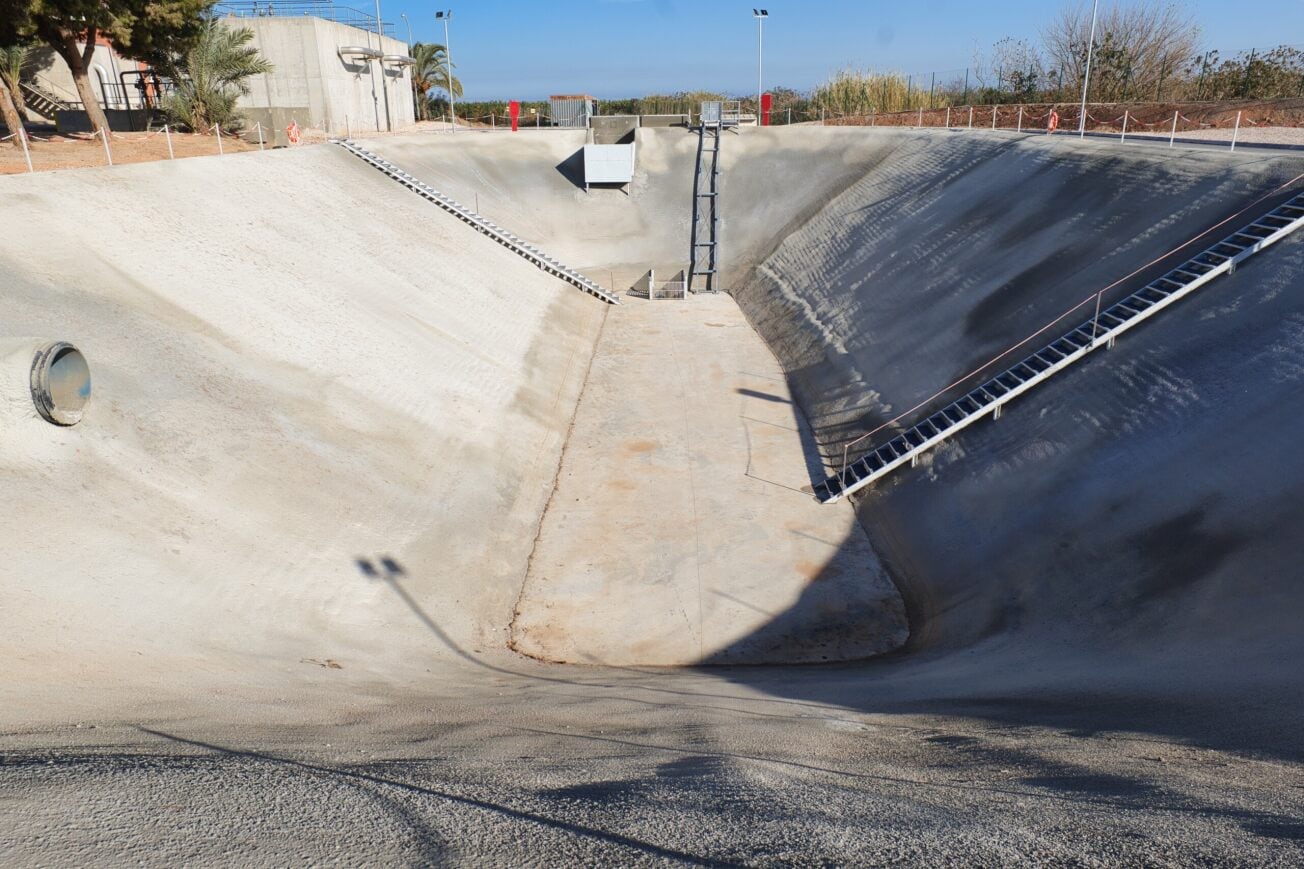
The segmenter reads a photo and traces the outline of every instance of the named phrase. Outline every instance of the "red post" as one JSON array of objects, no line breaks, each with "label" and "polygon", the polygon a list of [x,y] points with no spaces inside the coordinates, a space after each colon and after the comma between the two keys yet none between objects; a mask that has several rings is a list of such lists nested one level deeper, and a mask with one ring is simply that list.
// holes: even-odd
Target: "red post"
[{"label": "red post", "polygon": [[764,93],[761,97],[761,117],[760,122],[762,126],[769,126],[772,107],[772,94],[768,93]]},{"label": "red post", "polygon": [[511,120],[511,128],[513,132],[517,132],[520,113],[520,102],[515,100],[509,101],[509,112]]}]

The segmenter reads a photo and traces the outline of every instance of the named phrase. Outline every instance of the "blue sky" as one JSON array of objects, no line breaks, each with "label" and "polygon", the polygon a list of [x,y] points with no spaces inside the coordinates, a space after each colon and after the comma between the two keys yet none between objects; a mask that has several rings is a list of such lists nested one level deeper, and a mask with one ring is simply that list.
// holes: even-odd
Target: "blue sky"
[{"label": "blue sky", "polygon": [[[604,99],[702,88],[749,94],[756,87],[756,27],[748,4],[718,0],[438,0],[454,12],[451,33],[453,56],[468,99],[537,99],[552,93],[587,92]],[[1008,0],[982,3],[969,0],[770,0],[765,28],[765,85],[808,89],[834,70],[847,65],[912,73],[963,68],[969,64],[976,45],[986,49],[1005,35],[1034,38],[1060,6],[1059,0]],[[1186,4],[1202,27],[1205,43],[1226,53],[1242,48],[1304,43],[1304,0],[1189,0]],[[406,12],[417,41],[443,41],[443,27],[436,28],[432,4],[411,0],[382,0],[383,18],[397,23],[398,38],[408,36],[399,12]],[[345,5],[371,6],[363,0],[345,0]]]}]

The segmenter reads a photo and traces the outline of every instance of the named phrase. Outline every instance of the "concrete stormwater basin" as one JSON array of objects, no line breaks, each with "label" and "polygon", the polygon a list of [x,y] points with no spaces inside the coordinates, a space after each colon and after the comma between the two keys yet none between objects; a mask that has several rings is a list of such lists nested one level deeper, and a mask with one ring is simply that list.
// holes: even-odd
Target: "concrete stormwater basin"
[{"label": "concrete stormwater basin", "polygon": [[[52,426],[34,415],[0,425],[0,477],[5,491],[0,769],[10,810],[0,815],[0,856],[8,863],[161,861],[499,863],[1004,862],[1299,862],[1302,591],[1296,554],[1304,473],[1294,441],[1304,333],[1304,242],[1288,240],[1072,371],[850,504],[818,506],[808,492],[846,439],[871,429],[1119,277],[1203,232],[1304,170],[1299,157],[1005,134],[814,127],[729,134],[722,147],[726,295],[607,306],[534,268],[334,146],[0,179],[0,259],[8,336],[52,335],[75,344],[94,368],[95,396],[77,426]],[[564,132],[387,137],[366,146],[605,286],[624,291],[651,267],[667,275],[686,258],[695,138],[680,129],[641,129],[631,189],[582,191],[569,167],[584,138]],[[141,235],[122,213],[173,216]]]}]

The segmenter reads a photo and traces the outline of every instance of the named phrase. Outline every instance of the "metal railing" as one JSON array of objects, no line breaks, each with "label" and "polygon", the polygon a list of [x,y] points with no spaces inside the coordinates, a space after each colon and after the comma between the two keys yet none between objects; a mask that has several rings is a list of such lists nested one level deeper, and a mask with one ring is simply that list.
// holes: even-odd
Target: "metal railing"
[{"label": "metal railing", "polygon": [[[364,10],[336,3],[331,0],[223,0],[214,7],[216,13],[223,16],[238,18],[303,17],[314,17],[376,33],[376,16]],[[395,23],[382,21],[380,32],[385,36],[397,38],[397,29]]]},{"label": "metal railing", "polygon": [[575,269],[564,264],[471,209],[443,194],[376,154],[348,140],[334,140],[336,144],[381,171],[386,175],[509,249],[514,253],[546,272],[609,304],[619,304],[619,299],[609,291]]},{"label": "metal railing", "polygon": [[[817,498],[829,504],[857,491],[908,462],[915,464],[921,455],[983,417],[999,418],[1004,404],[1081,359],[1102,345],[1112,347],[1118,336],[1221,275],[1232,273],[1240,262],[1304,227],[1304,195],[1299,195],[1256,219],[1123,299],[1105,306],[1102,298],[1136,276],[1188,247],[1195,239],[1172,250],[1090,296],[1031,335],[877,428],[843,445],[841,464],[836,474],[816,489]],[[1204,237],[1253,212],[1256,207],[1304,179],[1303,174],[1282,185],[1197,237]],[[1051,333],[1055,340],[995,376],[988,375],[998,364]],[[1093,316],[1068,332],[1056,333],[1060,325],[1094,306]],[[962,396],[939,408],[939,399],[958,394]],[[898,427],[917,419],[908,429]]]}]

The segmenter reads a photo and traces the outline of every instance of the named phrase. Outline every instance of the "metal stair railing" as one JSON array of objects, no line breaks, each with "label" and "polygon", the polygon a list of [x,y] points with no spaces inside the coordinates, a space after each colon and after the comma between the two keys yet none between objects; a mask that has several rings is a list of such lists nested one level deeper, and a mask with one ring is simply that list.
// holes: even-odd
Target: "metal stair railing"
[{"label": "metal stair railing", "polygon": [[24,94],[25,105],[43,117],[53,121],[58,110],[78,110],[82,108],[80,101],[74,103],[62,100],[33,83],[27,82],[20,82],[20,87]]},{"label": "metal stair railing", "polygon": [[338,139],[333,141],[409,189],[439,206],[483,234],[487,235],[541,269],[610,304],[619,304],[618,298],[609,291],[572,268],[565,265],[451,198],[439,192],[383,158],[347,139]]},{"label": "metal stair railing", "polygon": [[917,465],[919,456],[985,416],[999,417],[1004,405],[1103,346],[1110,347],[1121,334],[1222,275],[1233,273],[1239,263],[1304,227],[1304,194],[1299,195],[1250,223],[1129,296],[1101,311],[1098,296],[1095,316],[902,433],[896,435],[851,463],[844,457],[842,470],[814,488],[816,497],[823,503],[833,503],[875,482],[905,464]]}]

